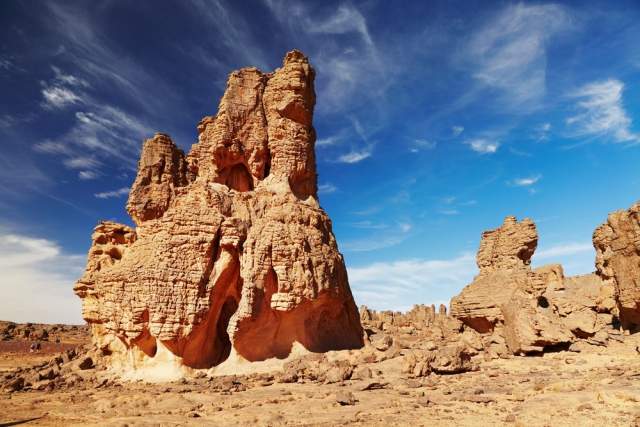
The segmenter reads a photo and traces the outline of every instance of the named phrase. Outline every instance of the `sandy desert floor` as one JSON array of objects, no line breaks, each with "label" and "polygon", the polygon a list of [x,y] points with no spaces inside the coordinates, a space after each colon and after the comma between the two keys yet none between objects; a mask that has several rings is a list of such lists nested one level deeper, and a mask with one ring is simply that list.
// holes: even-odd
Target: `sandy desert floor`
[{"label": "sandy desert floor", "polygon": [[[640,426],[640,334],[626,337],[624,343],[616,343],[587,352],[557,352],[538,357],[518,357],[481,362],[479,370],[455,375],[433,375],[411,380],[401,373],[401,356],[366,365],[372,373],[372,378],[327,384],[313,382],[281,383],[270,374],[232,377],[205,377],[164,384],[118,383],[104,379],[91,370],[81,372],[82,379],[72,388],[38,391],[4,392],[0,396],[0,425],[85,425],[106,426],[247,425],[275,426],[286,425],[327,426],[340,425],[427,425],[432,426],[457,425],[468,426],[491,425],[542,426]],[[36,363],[53,355],[48,351],[36,354],[15,350],[18,345],[6,340],[0,348],[3,376],[10,367]]]}]

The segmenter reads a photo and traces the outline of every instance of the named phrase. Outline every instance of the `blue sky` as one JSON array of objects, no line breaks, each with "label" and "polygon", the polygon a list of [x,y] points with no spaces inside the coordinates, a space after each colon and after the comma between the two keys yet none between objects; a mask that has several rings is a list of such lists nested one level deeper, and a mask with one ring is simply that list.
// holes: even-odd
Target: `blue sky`
[{"label": "blue sky", "polygon": [[315,120],[321,205],[331,216],[340,249],[344,253],[356,302],[380,309],[406,309],[415,303],[447,303],[476,273],[474,257],[482,231],[499,226],[505,215],[534,218],[541,236],[534,265],[561,261],[569,275],[593,271],[592,231],[613,210],[629,207],[640,194],[640,43],[640,5],[635,1],[585,2],[432,1],[428,2],[342,1],[337,2],[176,0],[153,3],[116,1],[3,1],[0,11],[0,319],[80,322],[79,300],[72,293],[72,284],[81,274],[92,228],[101,218],[131,223],[124,209],[142,140],[157,131],[168,133],[186,151],[196,139],[196,124],[202,116],[214,114],[229,71],[248,65],[270,70],[279,66],[286,51],[297,48],[307,53],[317,71]]}]

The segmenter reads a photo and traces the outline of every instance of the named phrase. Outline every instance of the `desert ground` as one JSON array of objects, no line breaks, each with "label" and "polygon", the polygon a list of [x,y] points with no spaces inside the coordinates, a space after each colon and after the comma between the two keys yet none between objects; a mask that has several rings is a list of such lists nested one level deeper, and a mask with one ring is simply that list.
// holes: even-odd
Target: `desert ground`
[{"label": "desert ground", "polygon": [[[360,350],[331,352],[326,355],[312,354],[297,360],[307,364],[304,376],[286,370],[241,376],[210,376],[200,373],[191,378],[169,383],[127,382],[115,379],[101,368],[68,368],[69,373],[41,382],[40,390],[28,387],[14,392],[5,387],[0,398],[0,425],[40,425],[53,426],[86,425],[98,426],[257,425],[267,426],[290,425],[321,426],[346,425],[462,425],[467,426],[490,425],[539,426],[577,425],[592,426],[640,426],[640,335],[634,334],[603,346],[584,345],[576,350],[545,353],[538,357],[513,356],[491,360],[480,360],[472,371],[442,376],[436,373],[414,378],[403,372],[404,357],[411,351],[405,337],[396,337],[388,348],[373,343]],[[16,375],[16,369],[38,366],[38,372],[47,372],[55,363],[62,349],[78,348],[79,355],[89,338],[86,327],[55,325],[35,325],[30,328],[38,330],[58,328],[49,334],[54,342],[42,341],[41,350],[29,351],[31,340],[22,336],[6,335],[0,346],[1,374],[6,385],[8,377]],[[326,360],[349,361],[347,376]],[[23,331],[26,325],[17,325],[16,330]]]}]

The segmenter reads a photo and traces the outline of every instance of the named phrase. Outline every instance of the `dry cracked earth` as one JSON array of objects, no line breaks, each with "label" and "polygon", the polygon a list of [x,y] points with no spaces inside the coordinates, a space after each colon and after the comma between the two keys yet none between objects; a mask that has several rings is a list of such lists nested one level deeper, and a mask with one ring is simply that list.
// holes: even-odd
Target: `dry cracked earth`
[{"label": "dry cracked earth", "polygon": [[[538,357],[515,357],[479,361],[475,371],[448,375],[432,374],[412,379],[403,372],[403,357],[408,350],[394,344],[380,350],[369,344],[364,350],[333,352],[324,357],[317,355],[308,356],[315,368],[302,371],[264,373],[241,376],[198,377],[170,383],[117,382],[96,366],[80,370],[78,361],[67,376],[67,384],[43,380],[44,390],[27,388],[15,392],[5,388],[0,397],[0,425],[85,425],[108,426],[247,425],[275,426],[284,425],[324,426],[343,425],[494,425],[537,426],[581,425],[586,426],[640,426],[640,333],[603,347],[589,346],[579,352],[565,351],[546,353]],[[39,372],[47,371],[55,362],[56,355],[89,340],[87,329],[66,327],[62,333],[50,333],[54,342],[44,341],[38,351],[30,352],[30,340],[22,336],[5,336],[0,347],[2,378],[14,375],[16,367],[38,366]],[[337,369],[328,360],[351,360],[346,373]]]}]

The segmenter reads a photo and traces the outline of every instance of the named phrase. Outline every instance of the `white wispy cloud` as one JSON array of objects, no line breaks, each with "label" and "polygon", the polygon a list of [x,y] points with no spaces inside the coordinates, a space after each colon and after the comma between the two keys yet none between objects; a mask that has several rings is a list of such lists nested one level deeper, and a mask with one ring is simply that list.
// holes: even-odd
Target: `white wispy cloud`
[{"label": "white wispy cloud", "polygon": [[56,66],[51,66],[54,75],[49,82],[43,82],[43,106],[48,109],[63,108],[73,104],[82,111],[76,111],[74,124],[60,137],[52,138],[36,143],[33,147],[37,152],[62,156],[63,165],[68,168],[82,170],[77,177],[84,180],[93,179],[99,176],[103,162],[97,159],[115,159],[133,170],[139,149],[141,138],[152,135],[153,131],[139,120],[124,111],[96,99],[84,90],[92,86],[85,80],[65,72]]},{"label": "white wispy cloud", "polygon": [[[112,28],[106,25],[105,20],[97,19],[92,9],[67,2],[48,2],[42,4],[42,12],[48,17],[43,22],[49,35],[61,47],[55,56],[58,61],[68,64],[69,69],[73,69],[72,75],[57,66],[52,67],[55,77],[56,86],[63,86],[84,98],[89,91],[96,99],[85,100],[86,103],[98,106],[105,105],[105,100],[97,95],[107,92],[111,95],[111,100],[115,97],[138,107],[140,115],[144,114],[150,117],[165,117],[167,121],[179,111],[184,102],[184,97],[174,85],[168,84],[164,74],[153,67],[144,66],[137,55],[132,55],[123,50],[123,45],[112,38]],[[153,103],[148,102],[148,93],[163,93],[163,102]],[[122,109],[124,102],[117,107]]]},{"label": "white wispy cloud", "polygon": [[[340,249],[346,252],[367,252],[382,249],[400,244],[410,236],[413,226],[410,222],[398,222],[388,227],[387,226],[375,227],[373,222],[370,227],[355,227],[358,228],[381,230],[372,235],[361,238],[351,239],[340,243]],[[367,222],[361,222],[361,224],[367,224]]]},{"label": "white wispy cloud", "polygon": [[64,165],[71,169],[88,169],[95,168],[99,167],[101,163],[93,157],[72,157],[63,161]]},{"label": "white wispy cloud", "polygon": [[332,146],[337,144],[340,143],[341,139],[339,136],[336,135],[316,140],[315,146],[319,148],[324,147]]},{"label": "white wispy cloud", "polygon": [[107,105],[87,105],[86,111],[80,111],[75,114],[76,121],[67,132],[58,138],[48,139],[34,145],[34,149],[38,152],[63,156],[63,162],[65,166],[78,169],[94,167],[98,168],[103,162],[97,159],[111,159],[116,160],[130,169],[135,170],[142,139],[150,136],[154,133],[149,127],[138,119],[117,108]]},{"label": "white wispy cloud", "polygon": [[537,142],[545,142],[549,140],[549,135],[551,131],[552,127],[551,123],[546,122],[548,123],[543,123],[535,128],[534,131],[534,137]]},{"label": "white wispy cloud", "polygon": [[602,80],[587,84],[571,94],[571,97],[579,99],[577,106],[579,113],[570,117],[566,121],[575,131],[577,136],[586,136],[607,137],[614,142],[640,142],[640,135],[631,130],[632,120],[625,110],[622,97],[624,89],[624,83],[615,79]]},{"label": "white wispy cloud", "polygon": [[509,182],[510,185],[515,186],[524,187],[531,186],[537,183],[542,177],[542,175],[538,174],[539,175],[534,175],[526,177],[517,178],[510,181]]},{"label": "white wispy cloud", "polygon": [[207,21],[208,25],[208,29],[215,38],[216,43],[220,43],[225,46],[230,56],[237,58],[239,57],[244,66],[253,66],[264,69],[268,69],[268,63],[263,52],[259,49],[259,43],[251,35],[252,33],[250,24],[240,15],[234,12],[225,2],[217,0],[193,0],[190,4],[199,19],[203,19]]},{"label": "white wispy cloud", "polygon": [[374,229],[379,230],[389,228],[389,225],[385,223],[381,223],[375,222],[368,220],[364,220],[362,221],[358,221],[348,224],[352,227],[362,229]]},{"label": "white wispy cloud", "polygon": [[64,72],[59,68],[55,66],[51,66],[55,76],[53,81],[58,84],[61,84],[73,87],[82,87],[86,88],[91,85],[85,80],[79,77],[68,74]]},{"label": "white wispy cloud", "polygon": [[124,187],[119,189],[115,190],[96,193],[93,195],[97,198],[101,199],[118,198],[129,194],[129,187]]},{"label": "white wispy cloud", "polygon": [[15,122],[14,117],[10,115],[6,114],[2,116],[0,116],[0,129],[4,129],[7,128],[12,127]]},{"label": "white wispy cloud", "polygon": [[466,253],[451,259],[411,259],[388,262],[381,262],[359,267],[348,267],[349,281],[357,304],[363,304],[378,310],[382,309],[405,310],[416,303],[446,303],[466,285],[470,283],[477,271],[474,254]]},{"label": "white wispy cloud", "polygon": [[370,32],[367,18],[352,2],[344,2],[336,8],[324,8],[304,2],[288,0],[264,0],[278,22],[283,23],[291,36],[302,41],[318,72],[317,82],[318,94],[318,109],[320,113],[331,113],[353,109],[355,105],[383,96],[390,84],[388,63],[382,60],[379,47]]},{"label": "white wispy cloud", "polygon": [[461,214],[459,213],[461,212],[457,209],[452,208],[448,209],[440,209],[438,212],[443,215],[449,216],[453,216]]},{"label": "white wispy cloud", "polygon": [[587,241],[578,241],[576,242],[564,242],[548,246],[544,246],[535,253],[532,259],[533,266],[536,267],[550,263],[558,263],[562,265],[565,276],[592,273],[595,269],[595,251],[592,244]]},{"label": "white wispy cloud", "polygon": [[81,276],[86,258],[82,255],[66,254],[54,241],[6,232],[6,230],[0,229],[0,300],[0,319],[21,322],[63,323],[84,323],[81,317],[80,299],[73,294],[73,284]]},{"label": "white wispy cloud", "polygon": [[343,163],[352,164],[357,163],[368,158],[372,155],[372,148],[366,148],[356,151],[352,151],[348,153],[339,156],[337,160],[338,162]]},{"label": "white wispy cloud", "polygon": [[411,231],[413,227],[412,224],[403,222],[399,223],[398,222],[398,226],[403,233],[407,233]]},{"label": "white wispy cloud", "polygon": [[515,4],[507,7],[472,36],[466,51],[466,60],[470,62],[473,77],[484,86],[501,90],[505,100],[514,106],[533,105],[543,97],[546,91],[546,78],[547,46],[551,38],[572,26],[572,20],[567,10],[562,6],[554,4]]},{"label": "white wispy cloud", "polygon": [[33,113],[21,114],[23,115],[15,114],[5,114],[0,117],[0,129],[8,129],[16,126],[22,124],[30,122],[34,120],[37,114]]},{"label": "white wispy cloud", "polygon": [[308,28],[309,33],[343,34],[351,32],[355,32],[359,33],[365,43],[370,46],[374,44],[369,33],[366,20],[360,12],[354,7],[347,2],[338,6],[337,10],[324,21],[320,21]]},{"label": "white wispy cloud", "polygon": [[573,255],[588,252],[593,252],[594,250],[593,244],[588,242],[568,242],[545,248],[535,251],[535,259],[540,260],[563,256]]},{"label": "white wispy cloud", "polygon": [[330,183],[323,183],[319,185],[318,186],[318,193],[321,194],[329,194],[333,193],[337,191],[337,187],[334,185]]},{"label": "white wispy cloud", "polygon": [[448,205],[450,205],[456,202],[457,198],[458,197],[452,196],[446,196],[441,200],[443,204]]},{"label": "white wispy cloud", "polygon": [[437,144],[435,141],[432,141],[424,139],[414,139],[412,142],[411,146],[409,149],[410,152],[416,153],[425,150],[431,150],[436,148]]},{"label": "white wispy cloud", "polygon": [[0,58],[0,69],[6,70],[10,70],[13,66],[13,62],[6,58]]},{"label": "white wispy cloud", "polygon": [[342,154],[337,157],[335,161],[342,163],[352,164],[360,162],[372,156],[374,149],[376,145],[376,141],[371,140],[370,135],[376,130],[373,128],[363,126],[361,122],[357,117],[350,115],[349,118],[352,127],[343,129],[341,132],[342,135],[350,134],[351,136],[350,151]]},{"label": "white wispy cloud", "polygon": [[496,153],[500,145],[501,144],[497,141],[490,140],[483,138],[474,139],[465,141],[465,144],[469,145],[472,150],[481,154],[491,154]]},{"label": "white wispy cloud", "polygon": [[44,99],[42,103],[43,108],[48,109],[61,109],[76,104],[84,103],[86,96],[81,89],[91,86],[84,79],[65,73],[59,68],[55,66],[51,66],[54,76],[47,82],[41,80],[41,93]]},{"label": "white wispy cloud", "polygon": [[90,180],[97,179],[100,175],[100,173],[94,171],[84,170],[78,172],[78,178],[82,180]]},{"label": "white wispy cloud", "polygon": [[473,206],[477,204],[477,200],[459,200],[459,198],[455,196],[447,196],[442,198],[439,202],[439,206],[437,209],[437,213],[447,216],[454,216],[462,214],[462,208],[465,208]]},{"label": "white wispy cloud", "polygon": [[82,98],[71,89],[61,86],[49,85],[45,83],[41,91],[41,93],[44,99],[42,106],[47,109],[64,108],[70,105],[81,103]]}]

